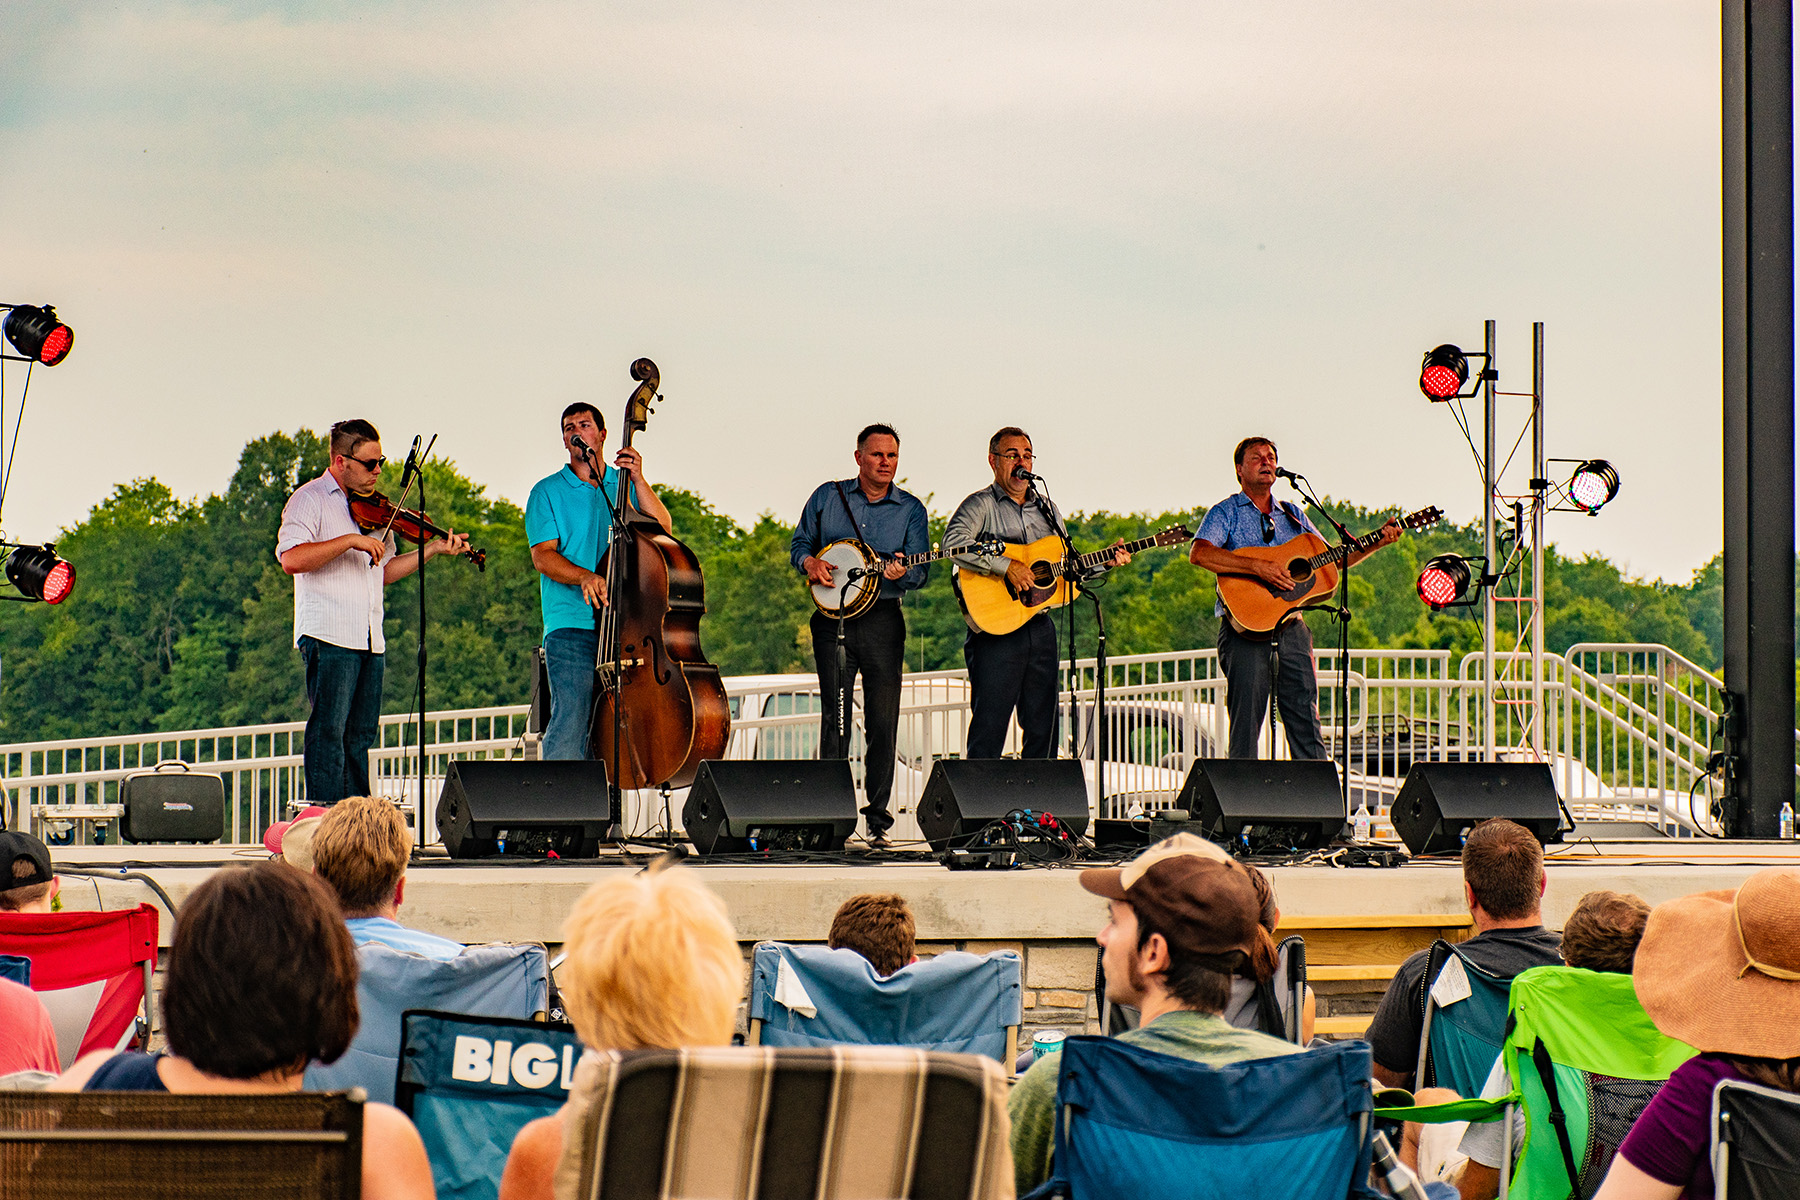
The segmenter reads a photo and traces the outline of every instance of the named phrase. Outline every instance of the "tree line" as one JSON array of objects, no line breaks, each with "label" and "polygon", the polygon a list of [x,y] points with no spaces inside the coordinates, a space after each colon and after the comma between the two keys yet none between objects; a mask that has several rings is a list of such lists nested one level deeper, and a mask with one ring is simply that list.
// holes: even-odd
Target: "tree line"
[{"label": "tree line", "polygon": [[[153,477],[126,482],[57,540],[58,551],[77,566],[77,587],[65,604],[0,604],[0,740],[7,742],[287,721],[306,717],[303,668],[292,642],[292,582],[273,557],[280,513],[291,491],[328,465],[326,440],[305,429],[247,443],[224,493],[184,501]],[[445,460],[426,466],[431,515],[488,552],[485,574],[463,559],[437,558],[428,571],[428,692],[432,709],[523,703],[530,695],[530,652],[542,636],[537,575],[530,564],[521,507],[487,492]],[[682,488],[659,488],[681,536],[702,560],[709,610],[700,627],[706,655],[727,675],[811,670],[810,599],[787,557],[793,524],[767,512],[747,527]],[[1721,559],[1716,556],[1683,585],[1629,579],[1603,556],[1567,559],[1551,548],[1545,554],[1546,643],[1553,653],[1583,641],[1659,642],[1715,670],[1722,655]],[[1479,609],[1431,614],[1415,595],[1415,577],[1431,555],[1480,552],[1480,527],[1441,525],[1400,539],[1352,572],[1353,646],[1450,650],[1454,659],[1481,646]],[[1142,552],[1100,585],[1111,655],[1211,647],[1217,638],[1213,576],[1187,564],[1184,545]],[[960,668],[964,626],[943,564],[935,564],[926,587],[906,598],[910,669]],[[416,709],[416,597],[409,579],[387,592],[385,712]],[[1082,552],[1180,523],[1196,530],[1205,509],[1172,513],[1070,513],[1071,539]],[[1396,512],[1331,501],[1352,531],[1372,529]],[[1093,616],[1085,602],[1056,616],[1077,621],[1077,652],[1092,654]],[[1320,646],[1336,644],[1335,626],[1313,617]],[[949,513],[932,511],[933,541],[940,540]]]}]

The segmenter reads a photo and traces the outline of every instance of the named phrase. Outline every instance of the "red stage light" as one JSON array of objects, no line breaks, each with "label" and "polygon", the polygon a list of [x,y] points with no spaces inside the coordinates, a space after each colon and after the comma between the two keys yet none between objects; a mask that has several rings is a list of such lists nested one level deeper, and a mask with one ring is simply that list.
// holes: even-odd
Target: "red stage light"
[{"label": "red stage light", "polygon": [[17,546],[8,557],[5,566],[5,576],[26,599],[57,604],[71,595],[75,581],[75,570],[72,564],[56,555],[53,544],[39,546]]},{"label": "red stage light", "polygon": [[40,352],[40,361],[46,366],[55,365],[66,356],[72,345],[72,332],[68,326],[59,324],[50,333],[46,338]]},{"label": "red stage light", "polygon": [[44,580],[43,593],[44,601],[51,604],[58,604],[72,592],[75,579],[75,572],[72,564],[65,560],[60,560],[50,571]]},{"label": "red stage light", "polygon": [[1451,344],[1443,344],[1426,353],[1423,360],[1419,382],[1422,393],[1435,402],[1455,397],[1468,379],[1468,363],[1460,348]]},{"label": "red stage light", "polygon": [[1420,599],[1434,611],[1439,611],[1461,599],[1468,590],[1472,577],[1467,560],[1457,555],[1439,555],[1428,561],[1418,577],[1416,588]]},{"label": "red stage light", "polygon": [[52,305],[38,306],[19,305],[12,307],[0,324],[0,330],[23,357],[52,367],[66,358],[72,346],[73,336],[72,329],[58,318]]}]

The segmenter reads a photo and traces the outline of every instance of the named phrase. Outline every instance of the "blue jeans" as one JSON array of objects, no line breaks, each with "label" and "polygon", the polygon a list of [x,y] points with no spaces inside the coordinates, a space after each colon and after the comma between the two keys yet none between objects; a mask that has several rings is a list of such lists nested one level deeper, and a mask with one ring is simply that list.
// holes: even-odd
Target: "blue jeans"
[{"label": "blue jeans", "polygon": [[368,753],[378,737],[385,655],[367,650],[350,649],[302,635],[298,645],[305,667],[306,690],[311,712],[305,729],[303,759],[308,803],[328,806],[348,796],[369,795]]},{"label": "blue jeans", "polygon": [[598,651],[598,631],[593,629],[564,628],[547,632],[544,643],[546,666],[551,692],[550,717],[541,737],[540,757],[547,760],[588,760],[595,671]]},{"label": "blue jeans", "polygon": [[1279,626],[1276,635],[1278,667],[1271,680],[1271,641],[1250,639],[1236,633],[1222,617],[1217,640],[1219,664],[1227,682],[1227,703],[1230,725],[1229,757],[1257,759],[1259,737],[1268,716],[1271,685],[1275,691],[1279,715],[1287,734],[1289,753],[1292,759],[1327,759],[1321,734],[1311,632],[1301,620],[1290,620]]}]

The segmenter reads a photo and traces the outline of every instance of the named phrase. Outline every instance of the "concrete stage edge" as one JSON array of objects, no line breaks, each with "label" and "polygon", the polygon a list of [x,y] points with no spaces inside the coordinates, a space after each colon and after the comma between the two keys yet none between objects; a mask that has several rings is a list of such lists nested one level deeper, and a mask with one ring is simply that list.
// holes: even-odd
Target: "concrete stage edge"
[{"label": "concrete stage edge", "polygon": [[[1103,902],[1080,888],[1075,868],[951,871],[936,865],[714,866],[695,859],[702,880],[726,902],[741,940],[822,941],[834,911],[845,898],[872,890],[905,896],[916,914],[920,942],[940,943],[1090,940],[1102,921]],[[616,871],[638,869],[638,861],[607,865],[539,864],[474,865],[423,860],[407,876],[403,922],[462,942],[521,940],[559,943],[563,917],[588,885]],[[1558,928],[1581,895],[1597,888],[1636,893],[1653,904],[1696,891],[1733,888],[1755,871],[1780,864],[1800,868],[1800,843],[1684,840],[1551,846],[1547,855],[1546,924]],[[1459,868],[1451,861],[1414,861],[1398,868],[1270,867],[1284,919],[1376,915],[1456,917],[1467,914]],[[107,871],[127,865],[155,879],[177,903],[220,863],[250,863],[267,857],[263,850],[219,847],[85,846],[52,849],[57,863]],[[159,900],[151,889],[133,880],[96,880],[69,876],[62,893],[67,909],[120,908]]]}]

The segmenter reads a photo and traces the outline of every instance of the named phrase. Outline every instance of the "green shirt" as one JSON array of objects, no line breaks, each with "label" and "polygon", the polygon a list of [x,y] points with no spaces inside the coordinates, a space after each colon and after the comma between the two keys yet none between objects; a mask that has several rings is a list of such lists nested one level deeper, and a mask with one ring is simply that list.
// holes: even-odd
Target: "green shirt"
[{"label": "green shirt", "polygon": [[[1220,1015],[1181,1010],[1163,1014],[1147,1025],[1118,1035],[1119,1041],[1171,1056],[1214,1065],[1299,1053],[1303,1047],[1254,1031],[1232,1027]],[[1050,1177],[1060,1058],[1059,1051],[1036,1060],[1011,1091],[1008,1102],[1017,1193],[1021,1196]]]}]

